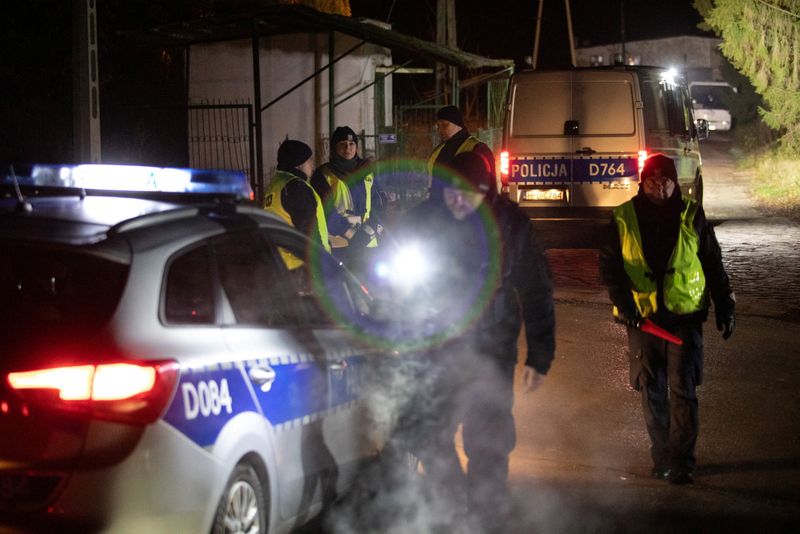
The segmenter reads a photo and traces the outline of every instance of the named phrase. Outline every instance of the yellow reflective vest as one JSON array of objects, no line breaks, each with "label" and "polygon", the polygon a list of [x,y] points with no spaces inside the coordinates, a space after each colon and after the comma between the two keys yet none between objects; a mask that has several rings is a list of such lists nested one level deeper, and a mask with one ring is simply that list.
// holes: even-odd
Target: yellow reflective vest
[{"label": "yellow reflective vest", "polygon": [[[680,315],[693,313],[707,307],[707,295],[705,277],[698,254],[699,239],[694,226],[694,219],[698,206],[696,200],[685,198],[677,242],[669,260],[663,282],[663,300],[667,310]],[[644,254],[641,234],[633,202],[631,199],[614,209],[613,214],[620,240],[624,269],[632,284],[632,293],[635,304],[643,317],[649,317],[657,311],[657,283],[652,271],[647,264]],[[618,312],[614,307],[614,316]]]},{"label": "yellow reflective vest", "polygon": [[316,222],[315,233],[323,246],[329,253],[331,251],[328,235],[327,225],[321,200],[309,183],[288,172],[278,170],[273,177],[266,192],[264,202],[264,210],[275,213],[290,225],[292,225],[291,216],[282,204],[281,195],[283,190],[289,182],[296,180],[302,183],[309,188],[313,195],[316,202]]},{"label": "yellow reflective vest", "polygon": [[[334,207],[338,213],[344,216],[353,214],[355,207],[349,187],[345,180],[338,177],[332,170],[328,164],[325,164],[321,170],[332,190],[330,194]],[[366,195],[365,204],[365,212],[361,217],[362,224],[367,222],[371,213],[371,191],[374,180],[372,172],[363,177]],[[378,246],[377,235],[373,235],[366,246],[370,249]]]},{"label": "yellow reflective vest", "polygon": [[[469,135],[456,150],[456,155],[464,152],[468,152],[473,150],[475,146],[481,142],[479,139],[472,135]],[[441,142],[434,150],[429,158],[427,168],[429,177],[433,177],[433,172],[437,157],[438,157],[446,142]]]}]

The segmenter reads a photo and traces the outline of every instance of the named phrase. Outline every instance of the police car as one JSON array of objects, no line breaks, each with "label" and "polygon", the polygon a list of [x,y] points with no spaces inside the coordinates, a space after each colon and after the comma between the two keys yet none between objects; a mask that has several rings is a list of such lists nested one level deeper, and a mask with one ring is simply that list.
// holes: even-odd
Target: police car
[{"label": "police car", "polygon": [[0,523],[51,531],[162,532],[283,532],[302,523],[348,487],[357,470],[381,448],[381,432],[371,426],[365,394],[369,373],[382,361],[380,351],[357,341],[359,322],[369,320],[370,295],[339,263],[295,230],[248,201],[253,194],[243,173],[107,165],[37,166],[0,171]]}]

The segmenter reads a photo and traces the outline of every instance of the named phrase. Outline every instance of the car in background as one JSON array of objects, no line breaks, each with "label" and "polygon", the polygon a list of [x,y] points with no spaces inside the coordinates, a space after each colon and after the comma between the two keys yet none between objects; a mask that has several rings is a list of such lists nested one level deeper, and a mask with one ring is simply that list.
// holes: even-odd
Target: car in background
[{"label": "car in background", "polygon": [[686,82],[675,69],[640,66],[616,66],[550,70],[533,70],[517,72],[511,78],[507,100],[500,165],[503,194],[518,204],[533,218],[557,220],[579,219],[608,221],[613,209],[637,194],[640,174],[646,158],[655,153],[661,153],[673,159],[678,173],[678,184],[685,195],[702,201],[703,185],[699,140],[703,137],[694,120]]},{"label": "car in background", "polygon": [[284,532],[303,523],[349,486],[359,469],[381,450],[381,432],[370,427],[366,396],[370,370],[380,365],[383,353],[358,340],[358,322],[370,320],[370,298],[363,286],[334,259],[300,233],[249,201],[253,193],[243,173],[110,165],[40,165],[0,171],[0,511],[0,530],[22,526],[45,531],[116,532]]},{"label": "car in background", "polygon": [[694,111],[695,119],[706,119],[710,131],[729,131],[732,126],[732,118],[729,110],[731,98],[737,90],[726,82],[712,81],[696,81],[688,83]]}]

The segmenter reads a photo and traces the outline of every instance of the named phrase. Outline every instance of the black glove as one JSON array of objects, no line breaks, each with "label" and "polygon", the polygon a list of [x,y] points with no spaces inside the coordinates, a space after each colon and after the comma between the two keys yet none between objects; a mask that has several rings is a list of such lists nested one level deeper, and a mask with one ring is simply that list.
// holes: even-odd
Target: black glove
[{"label": "black glove", "polygon": [[722,331],[722,337],[726,340],[731,337],[735,324],[735,315],[733,311],[721,310],[716,311],[716,326],[718,331]]},{"label": "black glove", "polygon": [[615,320],[620,323],[635,328],[639,328],[642,320],[643,319],[638,309],[633,305],[628,306],[617,306],[617,313]]},{"label": "black glove", "polygon": [[358,228],[354,236],[350,240],[350,247],[357,249],[366,247],[373,238],[375,234],[375,230],[369,225],[362,224]]}]

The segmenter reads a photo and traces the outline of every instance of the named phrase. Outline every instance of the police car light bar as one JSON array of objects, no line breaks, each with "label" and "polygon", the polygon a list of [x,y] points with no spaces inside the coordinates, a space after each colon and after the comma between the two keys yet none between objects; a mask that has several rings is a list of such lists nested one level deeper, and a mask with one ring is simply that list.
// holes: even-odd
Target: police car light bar
[{"label": "police car light bar", "polygon": [[[168,168],[128,165],[94,164],[66,165],[37,165],[30,166],[30,173],[17,173],[16,180],[20,186],[53,187],[64,187],[90,190],[121,191],[129,192],[219,194],[232,195],[239,199],[252,200],[255,196],[243,171]],[[6,168],[0,180],[3,185],[10,185],[14,183],[14,178]]]}]

